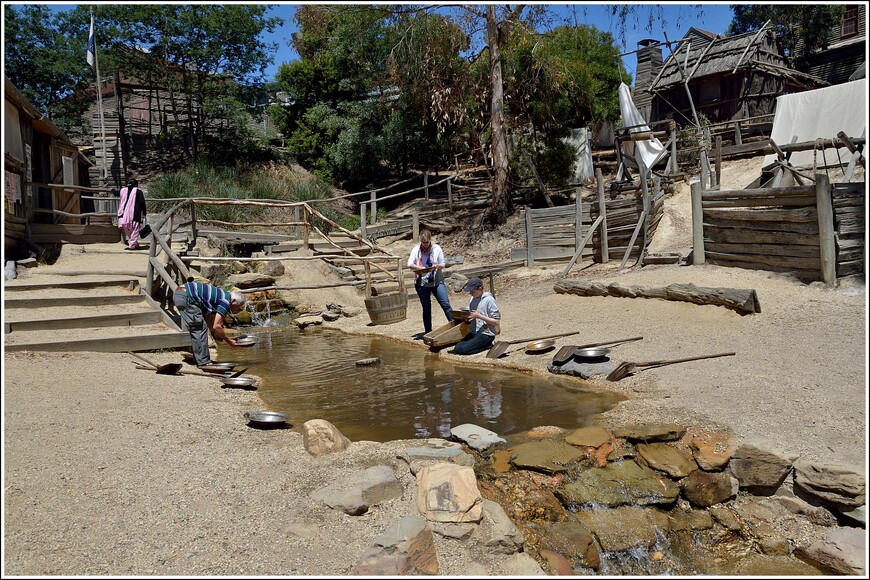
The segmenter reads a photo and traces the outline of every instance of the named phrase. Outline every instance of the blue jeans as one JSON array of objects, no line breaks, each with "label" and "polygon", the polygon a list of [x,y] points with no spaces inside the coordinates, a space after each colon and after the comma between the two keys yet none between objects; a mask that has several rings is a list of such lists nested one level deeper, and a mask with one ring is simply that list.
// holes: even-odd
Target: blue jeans
[{"label": "blue jeans", "polygon": [[449,302],[448,291],[445,284],[442,282],[434,287],[425,287],[415,284],[415,288],[422,306],[422,315],[424,326],[424,330],[427,334],[432,331],[431,312],[431,297],[433,294],[444,312],[448,322],[453,320],[450,313],[452,309]]},{"label": "blue jeans", "polygon": [[467,334],[460,342],[456,344],[453,350],[448,352],[459,355],[470,355],[489,350],[494,341],[495,336],[486,334],[482,332],[477,334]]}]

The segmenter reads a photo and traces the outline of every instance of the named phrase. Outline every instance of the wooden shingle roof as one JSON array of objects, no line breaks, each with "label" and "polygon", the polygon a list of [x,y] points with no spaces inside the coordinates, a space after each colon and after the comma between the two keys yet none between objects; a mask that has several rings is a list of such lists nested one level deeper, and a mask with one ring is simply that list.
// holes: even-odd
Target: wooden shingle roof
[{"label": "wooden shingle roof", "polygon": [[713,75],[730,74],[741,68],[761,68],[773,73],[786,75],[811,88],[828,85],[824,81],[789,68],[777,45],[773,31],[763,30],[726,37],[715,36],[714,38],[691,31],[678,42],[676,47],[663,64],[661,71],[648,88],[649,92],[660,92],[682,84],[685,79],[679,68],[681,64],[688,78],[695,79]]}]

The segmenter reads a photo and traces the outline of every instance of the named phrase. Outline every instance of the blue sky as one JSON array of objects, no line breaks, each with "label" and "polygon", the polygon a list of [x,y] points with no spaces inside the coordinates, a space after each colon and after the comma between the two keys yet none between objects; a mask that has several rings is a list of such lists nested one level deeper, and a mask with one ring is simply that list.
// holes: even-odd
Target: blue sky
[{"label": "blue sky", "polygon": [[[680,39],[691,26],[722,35],[732,20],[732,13],[729,5],[723,3],[637,2],[628,4],[637,8],[636,13],[627,19],[625,45],[619,48],[624,52],[635,51],[639,40],[650,38],[664,42],[666,37],[673,42]],[[619,19],[611,15],[610,10],[614,3],[571,3],[527,2],[527,4],[540,4],[550,6],[556,14],[559,21],[553,24],[584,24],[593,26],[605,32],[611,32],[619,43]],[[296,28],[292,18],[296,8],[302,2],[274,2],[266,15],[283,18],[284,24],[272,34],[264,35],[264,40],[278,43],[278,49],[271,64],[266,71],[266,80],[273,80],[281,64],[299,58],[287,43]],[[628,54],[622,58],[626,68],[634,78],[636,69],[636,55]],[[653,31],[646,30],[646,25],[651,8],[665,21],[656,19]],[[71,9],[75,5],[32,2],[36,4],[45,4],[57,10]],[[662,56],[667,57],[669,51],[664,47]]]}]

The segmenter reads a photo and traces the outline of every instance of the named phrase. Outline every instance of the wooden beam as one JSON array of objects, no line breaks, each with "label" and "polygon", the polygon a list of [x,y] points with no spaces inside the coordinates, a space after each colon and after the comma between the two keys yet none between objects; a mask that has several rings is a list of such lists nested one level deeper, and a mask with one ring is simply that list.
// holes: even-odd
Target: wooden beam
[{"label": "wooden beam", "polygon": [[596,229],[603,221],[604,216],[600,214],[580,243],[579,247],[562,273],[564,277],[570,270],[580,257],[587,243]]},{"label": "wooden beam", "polygon": [[639,218],[625,252],[618,271],[621,272],[625,265],[629,257],[637,237],[641,228],[644,224],[646,222],[647,212],[643,211]]}]

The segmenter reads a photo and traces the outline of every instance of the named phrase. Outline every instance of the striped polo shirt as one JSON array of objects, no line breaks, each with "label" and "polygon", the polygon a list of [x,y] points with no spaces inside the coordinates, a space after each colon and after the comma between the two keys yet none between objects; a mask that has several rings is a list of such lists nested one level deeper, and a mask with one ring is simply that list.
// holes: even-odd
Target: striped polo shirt
[{"label": "striped polo shirt", "polygon": [[230,293],[211,285],[195,282],[187,282],[184,286],[189,300],[200,307],[205,312],[214,312],[226,317],[230,310]]}]

